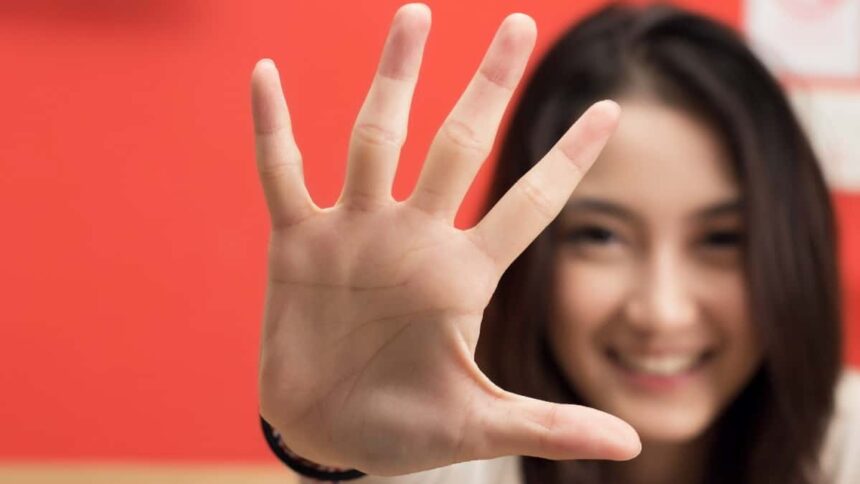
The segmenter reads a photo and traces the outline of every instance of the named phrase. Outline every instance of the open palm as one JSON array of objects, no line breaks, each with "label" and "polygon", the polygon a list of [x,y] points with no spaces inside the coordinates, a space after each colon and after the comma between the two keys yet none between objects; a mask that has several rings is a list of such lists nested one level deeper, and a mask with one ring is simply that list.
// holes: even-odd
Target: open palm
[{"label": "open palm", "polygon": [[638,437],[629,425],[610,415],[584,407],[543,402],[504,391],[486,378],[473,361],[483,313],[502,273],[559,212],[584,173],[594,161],[617,123],[618,107],[605,101],[591,107],[532,170],[527,172],[476,226],[466,231],[453,227],[454,217],[475,174],[490,151],[501,117],[523,72],[535,40],[534,22],[524,14],[511,15],[502,23],[477,72],[432,143],[416,188],[408,199],[399,203],[391,197],[391,187],[406,129],[409,109],[430,24],[429,8],[412,3],[401,8],[395,16],[373,84],[358,116],[350,143],[347,176],[340,199],[333,207],[321,209],[313,203],[304,184],[301,157],[292,135],[290,119],[273,62],[259,61],[252,76],[252,101],[256,134],[258,167],[272,222],[269,256],[269,275],[260,360],[260,414],[278,430],[292,450],[311,460],[380,475],[396,475],[472,460],[508,455],[528,455],[554,459],[627,459],[639,452]]}]

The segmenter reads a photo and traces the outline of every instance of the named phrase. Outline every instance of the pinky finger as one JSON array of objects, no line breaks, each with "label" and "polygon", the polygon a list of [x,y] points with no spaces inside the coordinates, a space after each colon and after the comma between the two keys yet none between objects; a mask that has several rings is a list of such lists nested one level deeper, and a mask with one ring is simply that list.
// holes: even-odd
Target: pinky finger
[{"label": "pinky finger", "polygon": [[305,185],[302,167],[302,158],[293,136],[289,114],[282,90],[277,69],[271,60],[265,59],[258,62],[252,73],[251,86],[252,110],[254,125],[257,167],[274,229],[293,224],[314,213],[316,208],[312,201]]}]

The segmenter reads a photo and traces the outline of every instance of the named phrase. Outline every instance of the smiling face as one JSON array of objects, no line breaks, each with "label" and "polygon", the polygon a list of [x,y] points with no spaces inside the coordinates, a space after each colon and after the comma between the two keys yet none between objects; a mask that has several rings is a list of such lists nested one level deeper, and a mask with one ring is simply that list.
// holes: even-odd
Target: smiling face
[{"label": "smiling face", "polygon": [[640,97],[623,100],[620,126],[591,170],[585,176],[557,221],[554,297],[549,334],[553,353],[568,379],[587,404],[621,417],[635,427],[644,441],[684,443],[701,435],[750,379],[762,360],[760,346],[750,321],[743,261],[744,222],[740,206],[742,193],[731,172],[729,156],[710,126],[682,111]]}]

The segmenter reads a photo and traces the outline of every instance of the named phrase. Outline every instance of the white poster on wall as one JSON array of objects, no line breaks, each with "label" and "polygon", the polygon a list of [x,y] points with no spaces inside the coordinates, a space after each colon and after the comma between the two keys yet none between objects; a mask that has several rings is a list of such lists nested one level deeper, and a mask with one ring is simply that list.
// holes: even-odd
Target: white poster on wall
[{"label": "white poster on wall", "polygon": [[837,190],[852,192],[860,192],[860,119],[860,91],[845,89],[803,89],[795,88],[790,91],[792,103],[822,163],[822,167],[829,186]]},{"label": "white poster on wall", "polygon": [[860,79],[860,0],[745,0],[744,24],[749,40],[758,53],[777,74],[810,77]]}]

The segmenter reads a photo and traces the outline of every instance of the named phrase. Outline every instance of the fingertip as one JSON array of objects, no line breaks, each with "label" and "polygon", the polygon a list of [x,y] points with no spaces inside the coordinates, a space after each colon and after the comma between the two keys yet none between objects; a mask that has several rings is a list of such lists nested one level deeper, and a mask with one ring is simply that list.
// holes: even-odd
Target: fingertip
[{"label": "fingertip", "polygon": [[256,134],[266,134],[272,132],[287,122],[288,116],[280,82],[278,71],[273,60],[269,58],[264,58],[257,61],[251,76],[251,109]]},{"label": "fingertip", "polygon": [[259,95],[259,92],[266,89],[266,86],[273,81],[278,85],[280,82],[278,71],[276,66],[273,60],[269,58],[262,58],[256,62],[251,75],[251,84],[252,94]]},{"label": "fingertip", "polygon": [[268,67],[275,68],[275,64],[273,60],[270,58],[262,58],[257,62],[256,66],[259,68],[264,68]]},{"label": "fingertip", "polygon": [[621,461],[631,459],[637,456],[642,450],[642,445],[638,433],[633,426],[624,420],[612,414],[595,409],[589,409],[602,423],[602,429],[601,434],[605,439],[607,450],[608,458]]},{"label": "fingertip", "polygon": [[533,17],[521,12],[516,12],[507,16],[505,20],[507,22],[515,22],[523,28],[523,29],[527,29],[532,32],[536,32],[537,28],[536,22]]},{"label": "fingertip", "polygon": [[588,109],[588,113],[591,119],[591,124],[595,130],[610,133],[616,128],[621,114],[621,109],[619,104],[613,100],[605,99],[595,103]]},{"label": "fingertip", "polygon": [[487,78],[496,84],[514,89],[521,78],[535,45],[536,37],[534,21],[527,14],[515,13],[507,16],[497,30],[495,35],[482,63],[480,70]]},{"label": "fingertip", "polygon": [[260,58],[256,63],[252,71],[256,76],[258,72],[262,72],[267,70],[276,72],[277,68],[274,62],[271,58]]},{"label": "fingertip", "polygon": [[632,459],[636,457],[641,454],[642,448],[642,443],[637,434],[636,440],[636,444],[632,449],[632,451],[628,460]]},{"label": "fingertip", "polygon": [[406,22],[406,27],[412,30],[419,30],[423,32],[429,29],[432,17],[431,9],[428,5],[421,3],[410,3],[402,6],[398,9],[395,15],[395,19],[403,17],[401,21]]},{"label": "fingertip", "polygon": [[642,450],[642,444],[637,431],[628,423],[616,417],[617,423],[617,431],[615,439],[615,443],[619,453],[616,460],[623,461],[632,459],[638,456]]},{"label": "fingertip", "polygon": [[574,406],[564,406],[570,410],[565,414],[560,413],[556,421],[561,434],[567,436],[561,438],[562,445],[568,454],[565,458],[586,459],[597,459],[617,461],[624,461],[632,459],[641,453],[642,446],[637,432],[629,423],[611,414],[592,408],[573,405]]},{"label": "fingertip", "polygon": [[420,3],[402,5],[395,14],[388,33],[378,68],[378,73],[386,77],[402,80],[414,80],[417,76],[423,56],[423,52],[429,32],[430,24],[429,7]]},{"label": "fingertip", "polygon": [[596,107],[604,111],[608,114],[612,116],[617,117],[621,114],[621,106],[616,102],[611,99],[604,99],[595,103]]},{"label": "fingertip", "polygon": [[398,9],[398,13],[401,12],[407,12],[411,14],[424,16],[428,17],[431,16],[431,9],[427,4],[419,2],[414,2],[405,4]]},{"label": "fingertip", "polygon": [[533,48],[536,41],[537,33],[537,28],[535,20],[530,16],[526,14],[517,12],[509,15],[503,20],[503,25],[508,34],[512,39],[515,44],[526,44],[529,50]]},{"label": "fingertip", "polygon": [[600,101],[595,104],[595,108],[601,111],[606,118],[616,122],[620,116],[621,112],[621,108],[619,104],[613,100],[609,99],[605,99]]}]

